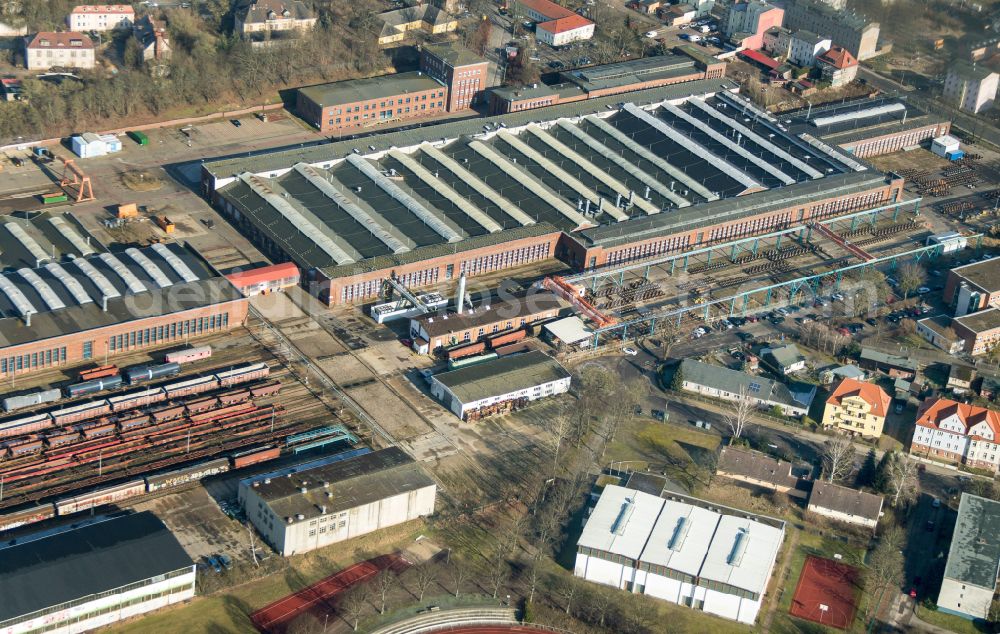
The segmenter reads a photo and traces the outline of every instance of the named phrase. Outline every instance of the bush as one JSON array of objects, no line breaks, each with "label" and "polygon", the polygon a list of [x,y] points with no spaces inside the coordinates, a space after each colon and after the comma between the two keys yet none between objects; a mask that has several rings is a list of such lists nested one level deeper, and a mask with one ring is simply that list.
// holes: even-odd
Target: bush
[{"label": "bush", "polygon": [[531,603],[526,603],[524,607],[522,620],[526,623],[532,623],[534,620],[534,611],[533,607]]},{"label": "bush", "polygon": [[931,611],[937,611],[938,607],[934,601],[929,597],[925,597],[921,603],[924,608]]}]

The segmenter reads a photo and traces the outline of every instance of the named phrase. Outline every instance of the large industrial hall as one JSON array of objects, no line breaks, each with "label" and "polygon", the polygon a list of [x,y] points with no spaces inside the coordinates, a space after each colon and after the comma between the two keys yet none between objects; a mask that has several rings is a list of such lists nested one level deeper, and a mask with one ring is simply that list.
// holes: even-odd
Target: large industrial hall
[{"label": "large industrial hall", "polygon": [[108,358],[123,352],[187,340],[240,325],[247,315],[247,300],[194,251],[178,242],[110,251],[93,239],[72,215],[43,213],[11,218],[0,226],[0,263],[6,271],[0,277],[0,376],[18,375],[49,368]]},{"label": "large industrial hall", "polygon": [[455,122],[293,150],[204,164],[204,189],[232,220],[277,260],[292,260],[305,271],[311,291],[330,305],[376,298],[387,276],[415,288],[557,257],[577,269],[589,269],[791,227],[897,200],[902,185],[809,134],[793,134],[776,119],[756,109],[717,80],[705,80],[630,94],[631,102],[623,103],[611,97],[471,122]]}]

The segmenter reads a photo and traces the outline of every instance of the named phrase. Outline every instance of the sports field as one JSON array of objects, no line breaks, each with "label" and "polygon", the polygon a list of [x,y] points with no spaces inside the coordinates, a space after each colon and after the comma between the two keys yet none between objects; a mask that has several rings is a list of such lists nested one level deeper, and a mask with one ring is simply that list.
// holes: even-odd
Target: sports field
[{"label": "sports field", "polygon": [[809,555],[804,565],[792,602],[790,615],[840,629],[847,629],[853,621],[856,607],[856,599],[860,575],[858,568],[829,559]]}]

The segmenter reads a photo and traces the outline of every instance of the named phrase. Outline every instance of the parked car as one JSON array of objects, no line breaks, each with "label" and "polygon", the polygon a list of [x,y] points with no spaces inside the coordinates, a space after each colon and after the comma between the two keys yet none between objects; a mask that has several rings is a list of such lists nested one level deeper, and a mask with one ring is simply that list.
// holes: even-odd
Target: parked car
[{"label": "parked car", "polygon": [[558,69],[563,68],[564,64],[560,61],[556,60],[552,60],[554,61],[549,62],[548,66],[553,69]]},{"label": "parked car", "polygon": [[894,407],[894,412],[897,414],[901,414],[904,410],[904,404],[902,403],[896,403]]},{"label": "parked car", "polygon": [[931,291],[930,287],[922,286],[917,289],[917,293],[920,294],[925,294],[930,292]]},{"label": "parked car", "polygon": [[227,555],[223,554],[218,554],[216,557],[219,562],[226,569],[230,569],[232,565],[232,560]]},{"label": "parked car", "polygon": [[657,31],[653,30],[649,31],[648,31],[643,35],[647,38],[651,38],[650,39],[657,37]]},{"label": "parked car", "polygon": [[631,347],[623,347],[622,350],[623,353],[630,356],[635,356],[639,353],[638,352],[637,350]]},{"label": "parked car", "polygon": [[231,124],[236,127],[238,128],[242,126],[242,122],[241,121],[237,119],[232,119],[234,120],[230,120]]},{"label": "parked car", "polygon": [[222,573],[222,567],[218,560],[213,556],[206,556],[206,563],[217,573]]}]

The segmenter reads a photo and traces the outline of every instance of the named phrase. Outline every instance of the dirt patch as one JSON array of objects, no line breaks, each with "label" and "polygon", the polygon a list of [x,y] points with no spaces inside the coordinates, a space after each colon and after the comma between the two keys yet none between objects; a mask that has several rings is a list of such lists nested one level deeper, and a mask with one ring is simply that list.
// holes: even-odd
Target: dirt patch
[{"label": "dirt patch", "polygon": [[161,178],[151,171],[147,170],[134,170],[121,174],[121,180],[124,185],[133,191],[140,192],[149,192],[158,190],[163,186],[163,182]]}]

